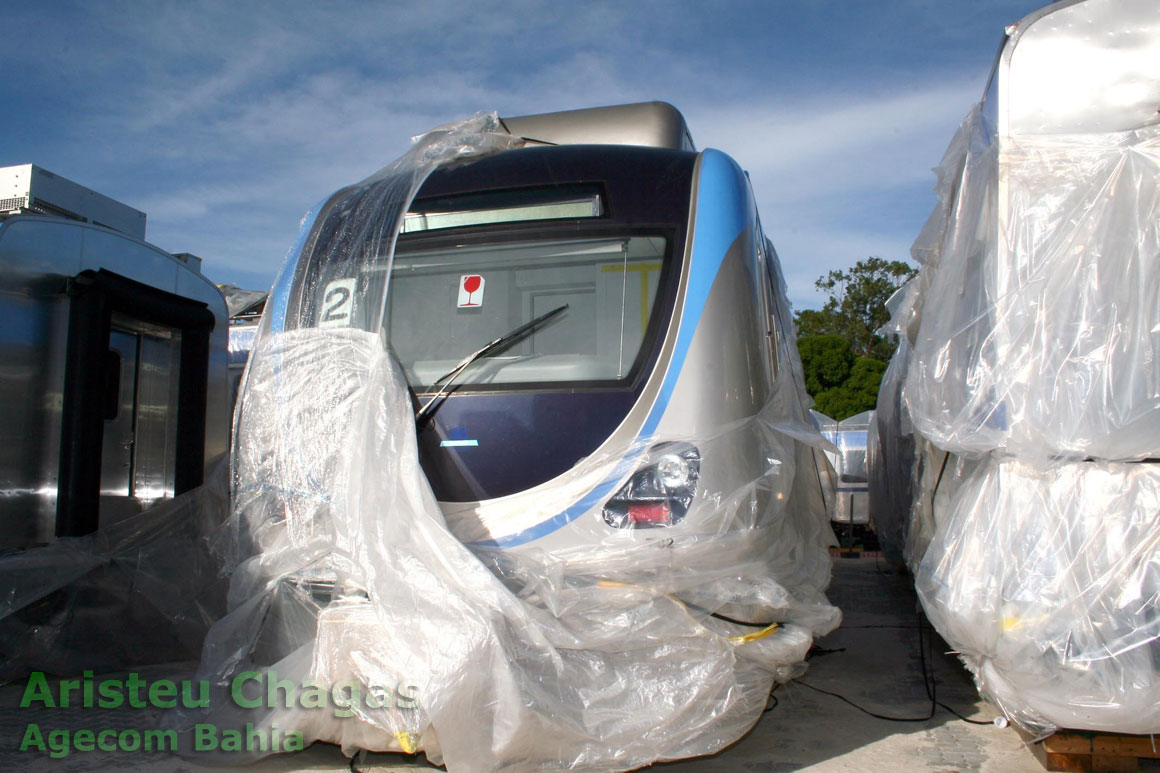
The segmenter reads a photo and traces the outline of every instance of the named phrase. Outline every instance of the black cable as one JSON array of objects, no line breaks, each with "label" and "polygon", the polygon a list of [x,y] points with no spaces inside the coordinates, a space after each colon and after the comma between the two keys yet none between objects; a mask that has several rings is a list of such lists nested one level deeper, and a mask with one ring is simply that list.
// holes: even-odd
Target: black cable
[{"label": "black cable", "polygon": [[816,645],[813,645],[807,653],[806,660],[808,660],[816,656],[822,656],[841,653],[846,651],[846,648],[823,648]]},{"label": "black cable", "polygon": [[944,452],[944,458],[937,477],[935,486],[932,492],[931,500],[932,514],[933,517],[934,502],[944,474],[949,458],[949,452]]},{"label": "black cable", "polygon": [[779,699],[773,694],[781,684],[775,683],[772,688],[768,696],[766,706],[763,713],[767,713],[775,708],[779,705]]},{"label": "black cable", "polygon": [[[933,705],[944,709],[959,719],[970,724],[979,725],[994,724],[990,721],[969,719],[947,705],[937,701],[937,686],[932,666],[928,675],[927,662],[923,647],[923,637],[925,633],[928,648],[931,647],[931,633],[933,629],[920,610],[918,616],[920,655],[923,671],[924,686]],[[949,451],[945,453],[931,498],[931,516],[934,517],[937,494],[949,460]],[[930,660],[933,661],[933,652]]]},{"label": "black cable", "polygon": [[[896,625],[860,626],[866,628],[892,628],[917,629],[920,660],[924,689],[931,702],[929,711],[925,717],[899,717],[880,714],[861,706],[840,694],[819,688],[798,679],[794,683],[823,694],[833,697],[870,716],[881,720],[897,722],[924,722],[932,719],[938,707],[942,708],[960,720],[975,725],[993,725],[992,721],[976,720],[968,718],[949,706],[937,700],[937,683],[933,669],[933,628],[926,623],[925,618],[919,610],[917,626]],[[806,659],[816,656],[821,656],[843,652],[846,648],[827,649],[813,646],[807,654]],[[767,705],[766,712],[777,706],[775,697],[773,706]]]},{"label": "black cable", "polygon": [[[932,711],[935,706],[942,708],[961,720],[970,724],[979,725],[989,725],[994,723],[989,720],[976,720],[968,718],[949,706],[937,700],[937,683],[932,665],[928,668],[927,653],[933,663],[933,630],[923,614],[918,612],[919,631],[920,659],[922,664],[924,687],[932,703]],[[925,633],[925,641],[925,649],[923,639]]]},{"label": "black cable", "polygon": [[839,694],[818,688],[799,679],[793,682],[794,683],[823,694],[831,696],[836,698],[864,713],[875,718],[888,721],[901,722],[925,722],[932,718],[934,713],[934,706],[932,705],[930,713],[923,717],[894,717],[876,713],[859,705]]},{"label": "black cable", "polygon": [[710,613],[711,617],[730,623],[742,626],[764,629],[772,625],[778,624],[777,621],[764,623],[757,623],[742,621],[717,613]]}]

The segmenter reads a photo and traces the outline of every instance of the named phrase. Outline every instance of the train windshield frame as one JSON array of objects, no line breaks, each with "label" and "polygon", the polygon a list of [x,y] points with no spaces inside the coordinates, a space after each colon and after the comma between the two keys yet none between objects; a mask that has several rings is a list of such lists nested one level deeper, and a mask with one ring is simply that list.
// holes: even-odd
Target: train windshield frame
[{"label": "train windshield frame", "polygon": [[[643,305],[651,308],[646,332],[626,373],[619,366],[621,299],[639,292],[641,283],[607,272],[622,281],[616,290],[617,378],[593,378],[592,372],[551,379],[518,381],[500,376],[530,366],[534,361],[507,362],[486,380],[466,372],[455,378],[436,411],[417,429],[420,461],[440,502],[482,501],[527,490],[564,473],[600,447],[634,409],[654,375],[664,347],[681,321],[680,287],[688,269],[698,153],[652,147],[567,145],[523,148],[433,170],[405,210],[391,209],[389,223],[381,218],[381,191],[372,185],[338,191],[323,207],[302,247],[283,314],[303,327],[350,328],[382,334],[395,360],[422,359],[404,346],[390,345],[392,314],[398,319],[398,303],[412,294],[418,304],[434,305],[424,313],[457,314],[459,290],[469,271],[449,270],[449,281],[431,296],[406,293],[403,273],[412,255],[456,248],[641,238],[630,242],[629,259],[648,238],[664,240],[655,292]],[[568,302],[570,310],[548,319],[530,332],[536,335],[564,332],[565,315],[573,311],[568,299],[546,296],[538,305],[530,301],[510,304],[505,323],[480,333],[476,339],[448,337],[437,353],[447,364],[430,364],[422,374],[412,364],[399,370],[410,381],[417,411],[438,391],[420,383],[448,373],[475,350]],[[474,271],[483,280],[484,307],[500,299],[498,291],[510,278]],[[388,261],[399,260],[398,281],[388,276]],[[377,237],[350,239],[382,227]],[[509,453],[479,453],[479,449],[508,449]],[[469,368],[496,368],[485,360]]]},{"label": "train windshield frame", "polygon": [[504,222],[506,227],[454,228],[400,235],[394,255],[384,325],[388,343],[412,387],[420,394],[434,392],[436,380],[465,356],[540,314],[567,304],[567,310],[500,352],[471,364],[456,380],[458,393],[633,388],[654,352],[668,298],[674,291],[672,276],[674,237],[671,226],[633,227],[607,221],[586,223],[573,217],[553,224]]}]

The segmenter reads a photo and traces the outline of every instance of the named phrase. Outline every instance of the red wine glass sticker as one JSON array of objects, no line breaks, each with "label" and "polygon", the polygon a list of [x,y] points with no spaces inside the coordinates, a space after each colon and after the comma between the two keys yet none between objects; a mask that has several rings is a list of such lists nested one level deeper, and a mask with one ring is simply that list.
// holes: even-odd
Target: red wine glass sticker
[{"label": "red wine glass sticker", "polygon": [[479,275],[463,275],[460,279],[459,293],[457,306],[460,308],[482,306],[484,297],[485,281],[483,277]]}]

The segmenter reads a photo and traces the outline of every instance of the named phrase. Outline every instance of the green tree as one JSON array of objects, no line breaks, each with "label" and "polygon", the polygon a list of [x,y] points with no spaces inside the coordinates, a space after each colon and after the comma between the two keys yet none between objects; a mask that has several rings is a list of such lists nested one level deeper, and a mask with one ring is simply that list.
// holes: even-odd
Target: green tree
[{"label": "green tree", "polygon": [[839,421],[867,410],[875,409],[879,386],[887,365],[879,360],[864,357],[856,360],[850,369],[848,378],[838,385],[820,390],[815,395],[815,406],[818,411]]},{"label": "green tree", "polygon": [[803,367],[807,390],[811,395],[815,395],[827,389],[840,386],[850,377],[855,358],[847,341],[839,335],[818,335],[798,339],[798,348]]},{"label": "green tree", "polygon": [[877,331],[888,321],[887,299],[918,271],[904,261],[890,261],[870,256],[845,271],[831,271],[814,284],[830,296],[821,310],[803,310],[796,315],[799,353],[801,357],[808,391],[814,399],[817,410],[837,420],[841,420],[875,407],[880,381],[896,344],[877,335]]},{"label": "green tree", "polygon": [[805,310],[798,312],[795,318],[798,336],[804,338],[813,336],[836,335],[846,340],[855,356],[887,361],[895,348],[894,344],[878,335],[876,331],[888,321],[889,315],[885,303],[894,291],[918,272],[914,267],[903,261],[889,261],[870,256],[845,271],[831,271],[816,281],[815,286],[829,296],[821,310]]}]

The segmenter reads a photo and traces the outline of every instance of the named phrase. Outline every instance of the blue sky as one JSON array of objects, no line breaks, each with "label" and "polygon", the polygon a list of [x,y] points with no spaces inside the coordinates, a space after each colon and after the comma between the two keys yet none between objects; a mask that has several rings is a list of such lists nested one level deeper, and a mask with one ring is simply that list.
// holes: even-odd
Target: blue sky
[{"label": "blue sky", "polygon": [[332,190],[363,178],[399,155],[416,132],[487,109],[510,115],[656,99],[670,101],[685,114],[697,144],[730,152],[751,174],[765,227],[779,251],[795,307],[820,305],[813,283],[819,275],[870,255],[902,259],[933,205],[933,168],[962,117],[979,97],[1005,27],[1043,4],[1040,0],[844,0],[784,0],[761,3],[669,2],[476,2],[368,3],[287,0],[283,2],[47,2],[6,7],[0,33],[0,166],[31,162],[148,212],[147,239],[168,251],[199,254],[210,279],[255,288],[270,286],[306,210]]}]

